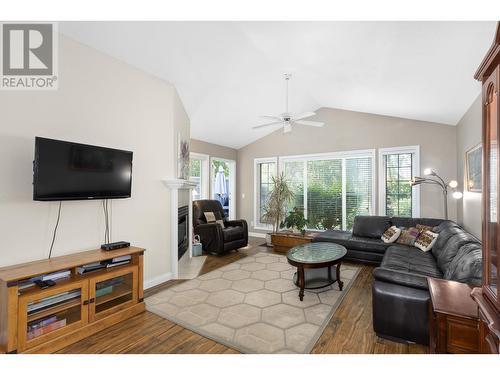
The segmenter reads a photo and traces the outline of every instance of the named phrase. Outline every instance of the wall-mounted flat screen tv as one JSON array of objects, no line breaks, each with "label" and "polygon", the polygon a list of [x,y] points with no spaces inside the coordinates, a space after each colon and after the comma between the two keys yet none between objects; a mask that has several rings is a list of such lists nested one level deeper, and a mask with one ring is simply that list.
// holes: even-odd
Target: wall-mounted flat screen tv
[{"label": "wall-mounted flat screen tv", "polygon": [[35,143],[33,199],[39,201],[79,200],[127,198],[131,196],[132,170],[132,164],[133,152],[44,138],[36,137]]}]

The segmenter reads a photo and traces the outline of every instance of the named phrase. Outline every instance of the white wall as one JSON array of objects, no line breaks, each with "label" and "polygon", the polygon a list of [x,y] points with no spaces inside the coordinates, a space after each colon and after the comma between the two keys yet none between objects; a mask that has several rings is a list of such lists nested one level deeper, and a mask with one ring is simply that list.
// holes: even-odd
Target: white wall
[{"label": "white wall", "polygon": [[[460,189],[464,189],[466,185],[465,177],[466,173],[466,166],[465,153],[482,141],[482,116],[481,95],[479,95],[457,125],[457,167],[458,171],[457,180],[460,184]],[[481,193],[477,193],[464,191],[463,199],[458,201],[458,222],[466,229],[479,238],[481,238],[481,226],[482,212]]]},{"label": "white wall", "polygon": [[[113,201],[113,240],[125,240],[147,249],[145,256],[145,282],[164,279],[170,270],[169,226],[170,222],[170,193],[160,181],[164,178],[173,178],[176,174],[176,134],[181,131],[189,140],[189,120],[172,85],[61,35],[59,47],[59,90],[39,92],[26,91],[20,92],[0,91],[0,236],[2,243],[0,250],[0,266],[41,259],[47,256],[57,212],[57,202],[33,202],[32,197],[32,165],[35,135],[134,151],[132,198]],[[99,201],[63,202],[61,220],[53,256],[96,248],[104,241],[104,219]]]},{"label": "white wall", "polygon": [[[254,158],[305,154],[405,146],[420,145],[420,170],[431,166],[447,181],[457,178],[456,149],[456,127],[441,124],[330,108],[320,108],[313,119],[324,122],[325,126],[321,128],[296,126],[291,133],[283,134],[282,128],[238,150],[238,166],[239,170],[237,187],[239,200],[237,217],[246,219],[253,228],[254,196]],[[421,187],[421,217],[444,217],[442,194],[437,186],[425,185]],[[449,205],[449,218],[456,221],[456,204],[450,196]]]}]

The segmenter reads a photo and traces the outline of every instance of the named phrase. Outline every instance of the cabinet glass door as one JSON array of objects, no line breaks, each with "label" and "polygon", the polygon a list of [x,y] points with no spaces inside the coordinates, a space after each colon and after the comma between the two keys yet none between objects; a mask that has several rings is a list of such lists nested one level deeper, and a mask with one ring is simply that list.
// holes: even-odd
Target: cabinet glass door
[{"label": "cabinet glass door", "polygon": [[486,292],[495,303],[498,304],[498,294],[497,290],[498,276],[498,255],[500,239],[499,226],[498,227],[499,204],[498,196],[499,188],[499,180],[500,176],[499,171],[500,164],[498,158],[499,145],[498,100],[498,76],[499,70],[497,68],[483,85],[484,118],[485,123],[484,156],[484,207],[485,211],[484,215],[485,219],[484,224],[484,251]]},{"label": "cabinet glass door", "polygon": [[107,272],[104,274],[90,280],[90,320],[94,321],[105,317],[129,305],[137,303],[137,267],[133,266]]},{"label": "cabinet glass door", "polygon": [[65,282],[50,288],[42,292],[38,290],[19,295],[19,308],[20,314],[18,323],[19,345],[19,351],[23,351],[46,341],[64,334],[87,323],[88,319],[88,309],[85,304],[88,298],[88,281],[78,282]]}]

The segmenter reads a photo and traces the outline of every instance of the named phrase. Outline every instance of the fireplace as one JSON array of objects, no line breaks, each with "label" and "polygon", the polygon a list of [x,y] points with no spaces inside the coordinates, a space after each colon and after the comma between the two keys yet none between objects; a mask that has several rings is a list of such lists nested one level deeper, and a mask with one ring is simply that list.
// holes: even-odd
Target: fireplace
[{"label": "fireplace", "polygon": [[182,257],[189,248],[189,210],[188,206],[183,206],[178,208],[178,238],[177,236],[178,242],[178,260]]}]

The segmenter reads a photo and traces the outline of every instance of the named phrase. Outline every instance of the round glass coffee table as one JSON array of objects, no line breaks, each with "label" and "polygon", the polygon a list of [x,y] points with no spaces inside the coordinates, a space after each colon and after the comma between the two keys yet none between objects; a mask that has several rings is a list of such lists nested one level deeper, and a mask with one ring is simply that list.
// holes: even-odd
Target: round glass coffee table
[{"label": "round glass coffee table", "polygon": [[[340,280],[340,265],[347,252],[345,247],[337,244],[326,242],[315,242],[300,245],[292,248],[288,251],[287,256],[288,263],[297,267],[297,271],[294,276],[294,283],[300,288],[299,297],[302,302],[304,294],[304,289],[315,289],[322,288],[337,282],[341,291],[344,283]],[[336,265],[336,277],[332,279],[332,266]]]}]

